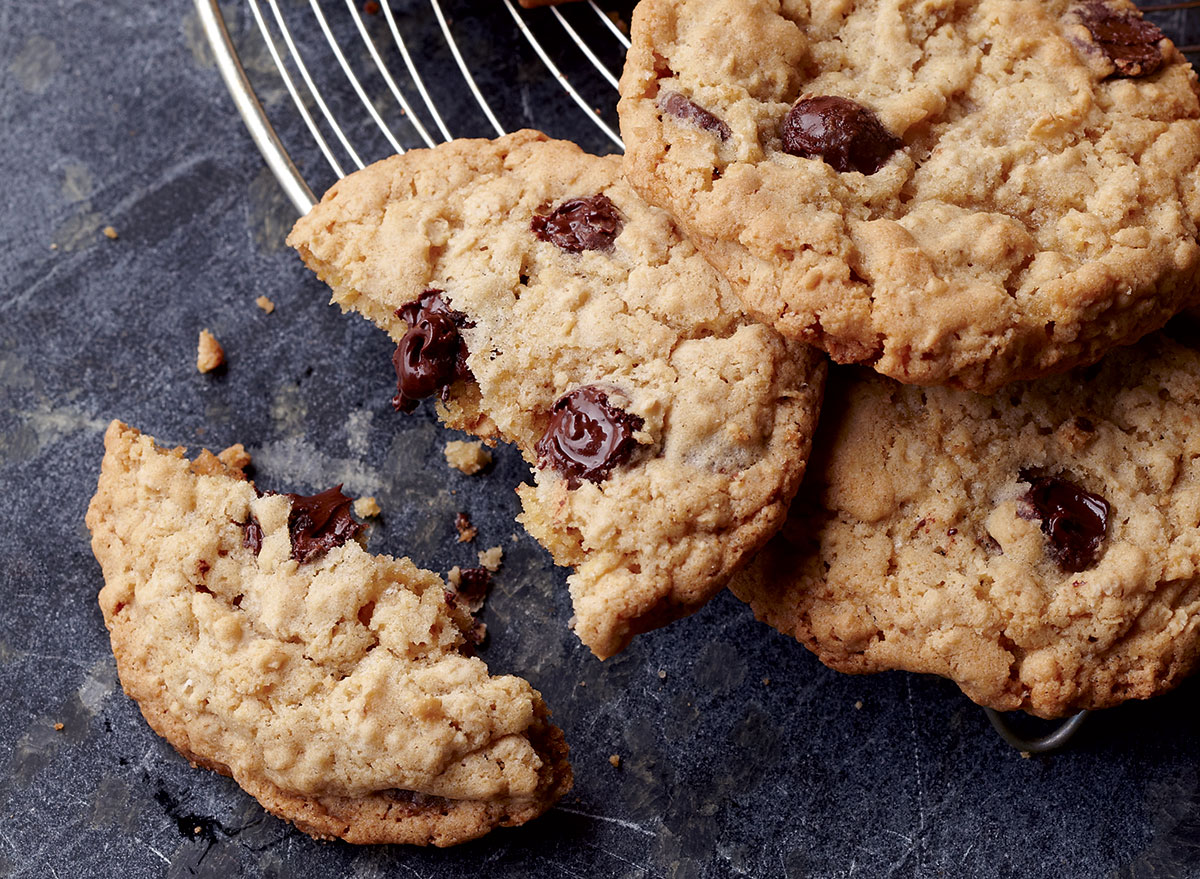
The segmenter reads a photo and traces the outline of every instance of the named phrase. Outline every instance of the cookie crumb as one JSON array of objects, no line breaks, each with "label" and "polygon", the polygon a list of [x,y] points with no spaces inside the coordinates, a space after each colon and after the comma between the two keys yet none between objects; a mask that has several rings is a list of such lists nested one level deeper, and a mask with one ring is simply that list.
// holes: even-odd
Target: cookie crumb
[{"label": "cookie crumb", "polygon": [[217,458],[231,474],[242,478],[246,477],[244,471],[252,462],[252,458],[241,443],[236,443],[218,453]]},{"label": "cookie crumb", "polygon": [[857,700],[854,704],[855,710],[861,710],[863,707],[863,703],[861,700]]},{"label": "cookie crumb", "polygon": [[111,225],[106,225],[102,230],[105,237],[111,240],[117,240],[119,236],[115,227]]},{"label": "cookie crumb", "polygon": [[353,504],[353,511],[356,516],[360,518],[370,518],[379,516],[382,511],[374,496],[365,496],[355,500]]},{"label": "cookie crumb", "polygon": [[492,455],[483,445],[481,441],[451,441],[446,444],[444,452],[447,462],[453,467],[466,475],[474,475],[492,462]]},{"label": "cookie crumb", "polygon": [[490,548],[479,552],[478,557],[480,565],[491,573],[498,571],[502,563],[503,551],[501,546],[494,546]]},{"label": "cookie crumb", "polygon": [[457,543],[464,543],[473,541],[479,531],[473,525],[467,513],[463,512],[458,512],[455,518],[455,526],[458,532]]},{"label": "cookie crumb", "polygon": [[260,295],[255,299],[255,303],[265,314],[271,314],[275,309],[275,304],[266,295]]},{"label": "cookie crumb", "polygon": [[460,566],[455,565],[448,571],[447,578],[447,582],[456,589],[461,585],[462,579]]},{"label": "cookie crumb", "polygon": [[54,251],[58,250],[58,244],[54,242],[52,242],[49,246],[50,250]]},{"label": "cookie crumb", "polygon": [[62,722],[57,722],[52,725],[55,731],[61,731],[66,727]]},{"label": "cookie crumb", "polygon": [[667,673],[665,669],[660,669],[658,672],[658,676],[660,680],[665,680],[667,677]]},{"label": "cookie crumb", "polygon": [[1031,758],[1031,752],[1027,751],[1020,751],[1020,757],[1027,760]]},{"label": "cookie crumb", "polygon": [[612,754],[608,759],[609,763],[615,768],[619,768],[621,764],[621,758],[619,754]]},{"label": "cookie crumb", "polygon": [[221,345],[208,329],[204,329],[200,332],[198,344],[196,366],[200,373],[207,373],[212,371],[225,364],[225,352]]},{"label": "cookie crumb", "polygon": [[767,687],[770,683],[770,678],[768,677],[763,677],[762,680],[762,684]]}]

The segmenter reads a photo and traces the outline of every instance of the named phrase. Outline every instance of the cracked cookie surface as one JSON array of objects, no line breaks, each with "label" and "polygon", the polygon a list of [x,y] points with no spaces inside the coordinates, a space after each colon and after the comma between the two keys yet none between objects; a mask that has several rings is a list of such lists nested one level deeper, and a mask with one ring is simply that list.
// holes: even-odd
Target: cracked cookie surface
[{"label": "cracked cookie surface", "polygon": [[[1200,113],[1194,72],[1173,45],[1123,3],[1005,0],[814,0],[644,0],[635,11],[619,107],[628,178],[649,202],[668,208],[758,317],[786,335],[820,346],[840,362],[861,362],[903,382],[987,390],[1094,362],[1110,347],[1131,343],[1195,300],[1200,262]],[[1119,55],[1114,28],[1134,31],[1142,42]]]},{"label": "cracked cookie surface", "polygon": [[859,367],[831,371],[826,419],[819,430],[810,471],[781,534],[730,585],[763,621],[801,641],[835,670],[858,673],[896,669],[937,674],[953,679],[970,698],[985,706],[1052,716],[1154,695],[1175,685],[1193,668],[1200,646],[1200,353],[1159,334],[1067,375],[1009,386],[992,398],[950,389],[902,386]]},{"label": "cracked cookie surface", "polygon": [[[409,406],[409,391],[442,389],[441,416],[451,426],[516,444],[533,468],[534,484],[520,487],[524,524],[561,565],[569,565],[576,634],[601,658],[622,649],[634,635],[697,610],[778,528],[803,472],[824,378],[824,360],[813,350],[747,318],[729,286],[678,231],[666,212],[646,205],[621,178],[619,157],[590,157],[575,146],[527,130],[493,141],[460,141],[387,159],[336,184],[292,232],[289,241],[332,290],[334,301],[371,319],[397,341],[402,406]],[[467,351],[465,379],[457,369],[448,321],[454,323]],[[437,382],[418,380],[436,371]]]},{"label": "cracked cookie surface", "polygon": [[99,486],[86,515],[93,548],[106,580],[99,598],[124,690],[137,702],[150,726],[192,762],[230,776],[269,810],[313,836],[357,842],[450,845],[478,837],[495,826],[520,824],[546,811],[572,784],[566,746],[536,689],[514,676],[490,676],[484,662],[461,653],[474,620],[447,598],[442,579],[402,559],[370,555],[341,531],[304,564],[293,558],[294,535],[313,521],[296,522],[291,495],[258,496],[233,457],[204,452],[193,462],[116,421],[108,429]]}]

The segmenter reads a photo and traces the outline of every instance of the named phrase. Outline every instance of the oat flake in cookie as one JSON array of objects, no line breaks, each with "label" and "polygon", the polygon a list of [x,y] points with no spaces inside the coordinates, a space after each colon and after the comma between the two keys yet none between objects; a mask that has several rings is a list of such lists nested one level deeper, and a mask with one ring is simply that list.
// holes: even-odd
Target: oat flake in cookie
[{"label": "oat flake in cookie", "polygon": [[547,810],[572,785],[566,745],[537,691],[515,676],[490,676],[483,661],[462,654],[475,622],[467,611],[447,599],[443,580],[403,559],[369,555],[352,539],[355,529],[338,491],[313,496],[259,495],[238,469],[205,452],[192,463],[179,450],[165,451],[134,429],[115,421],[108,429],[99,485],[87,514],[93,550],[106,578],[100,601],[124,690],[137,701],[148,723],[190,761],[232,777],[268,810],[314,836],[363,843],[458,844],[499,826],[522,824]]},{"label": "oat flake in cookie", "polygon": [[1135,341],[1197,298],[1200,263],[1200,113],[1194,72],[1168,39],[1124,0],[930,0],[864,0],[849,5],[825,0],[643,0],[636,8],[619,109],[629,179],[646,199],[669,210],[759,318],[791,337],[810,341],[843,362],[861,362],[903,382],[987,390],[1094,362],[1108,349]]},{"label": "oat flake in cookie", "polygon": [[[434,390],[444,422],[484,438],[514,442],[533,468],[534,484],[521,486],[522,522],[560,564],[575,568],[569,579],[578,637],[601,658],[621,650],[634,635],[697,610],[778,528],[803,472],[825,372],[819,354],[747,318],[729,286],[678,232],[666,212],[646,205],[621,178],[619,158],[588,156],[577,147],[527,130],[493,141],[459,141],[385,160],[336,184],[288,238],[334,293],[334,302],[365,315],[402,343],[411,330],[405,311],[437,291],[467,352],[464,372]],[[439,374],[451,378],[451,357],[444,353]]]},{"label": "oat flake in cookie", "polygon": [[1155,695],[1172,687],[1193,669],[1200,647],[1200,352],[1158,334],[1107,356],[1100,364],[1031,383],[1014,383],[992,398],[950,389],[903,386],[858,367],[832,370],[827,407],[808,475],[782,533],[734,581],[731,587],[763,620],[802,641],[833,669],[857,673],[896,669],[939,674],[954,680],[975,702],[1001,710],[1021,709],[1048,717]]}]

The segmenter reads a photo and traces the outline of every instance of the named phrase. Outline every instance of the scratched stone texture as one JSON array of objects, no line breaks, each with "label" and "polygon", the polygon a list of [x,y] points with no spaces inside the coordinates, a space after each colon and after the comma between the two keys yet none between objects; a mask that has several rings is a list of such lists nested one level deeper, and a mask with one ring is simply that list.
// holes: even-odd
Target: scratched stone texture
[{"label": "scratched stone texture", "polygon": [[[524,464],[503,448],[488,473],[470,479],[446,468],[440,451],[448,436],[427,407],[407,418],[390,411],[390,345],[366,323],[326,306],[326,293],[281,242],[295,215],[242,128],[187,3],[2,0],[0,18],[0,487],[0,875],[16,877],[529,877],[1162,877],[1200,877],[1200,769],[1195,682],[1163,698],[1095,715],[1067,751],[1024,759],[993,735],[983,714],[944,681],[900,674],[848,678],[826,670],[795,644],[761,626],[727,594],[689,620],[642,638],[618,658],[600,665],[569,635],[564,576],[513,522]],[[118,685],[95,595],[101,583],[82,520],[98,472],[103,425],[117,416],[171,444],[247,444],[264,488],[315,490],[343,481],[351,495],[374,494],[386,512],[370,531],[370,545],[440,571],[473,561],[475,549],[503,545],[504,565],[484,616],[492,635],[484,656],[495,670],[522,674],[543,691],[572,747],[577,785],[557,809],[530,825],[447,851],[316,843],[265,813],[227,779],[192,768],[150,732]],[[613,147],[557,89],[500,4],[446,0],[447,14],[484,89],[507,126],[536,125],[600,151]],[[229,23],[261,95],[313,180],[329,183],[243,6],[228,5]],[[413,30],[416,57],[445,71],[451,63],[425,1],[395,0],[398,21]],[[430,90],[465,135],[490,131],[457,75],[431,76]],[[529,18],[609,121],[613,92],[582,69],[545,10]],[[197,334],[207,326],[224,344],[230,362],[222,374],[201,377],[193,367]],[[334,69],[303,2],[284,1],[315,68]],[[471,547],[454,543],[455,512],[468,511],[481,531]],[[365,118],[344,81],[331,106],[343,119]],[[327,0],[324,6],[345,38],[345,9]],[[365,122],[350,130],[382,155]],[[1191,21],[1169,15],[1161,19],[1178,35]],[[254,307],[259,294],[277,303],[271,316]]]}]

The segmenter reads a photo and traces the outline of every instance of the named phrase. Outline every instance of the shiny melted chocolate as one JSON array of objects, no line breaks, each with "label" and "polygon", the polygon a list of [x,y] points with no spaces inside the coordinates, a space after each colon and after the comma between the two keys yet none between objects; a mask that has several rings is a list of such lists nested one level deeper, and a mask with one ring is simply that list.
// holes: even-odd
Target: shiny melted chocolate
[{"label": "shiny melted chocolate", "polygon": [[303,496],[291,493],[286,495],[292,502],[288,525],[292,548],[291,557],[301,563],[309,562],[330,549],[342,545],[365,527],[352,518],[350,510],[352,499],[343,494],[341,484],[312,496]]},{"label": "shiny melted chocolate", "polygon": [[622,227],[621,216],[614,203],[603,193],[589,197],[575,198],[563,202],[546,215],[533,215],[530,226],[531,230],[539,240],[554,244],[564,251],[576,253],[586,250],[607,250],[611,248]]},{"label": "shiny melted chocolate", "polygon": [[242,546],[252,549],[256,557],[261,551],[263,540],[263,533],[260,524],[251,516],[247,522],[240,523],[243,530],[243,535]]},{"label": "shiny melted chocolate", "polygon": [[408,329],[398,344],[393,357],[393,364],[397,377],[397,391],[392,401],[393,408],[403,412],[412,412],[421,400],[440,391],[444,399],[455,380],[472,377],[467,362],[468,350],[459,330],[469,325],[463,314],[455,311],[442,299],[440,290],[427,290],[417,300],[399,308],[395,314],[406,322]]},{"label": "shiny melted chocolate", "polygon": [[1113,63],[1116,69],[1114,76],[1139,77],[1153,74],[1161,67],[1164,59],[1158,43],[1166,37],[1157,26],[1141,18],[1140,13],[1133,10],[1113,9],[1100,0],[1091,0],[1078,8],[1078,15],[1091,34],[1096,44]]},{"label": "shiny melted chocolate", "polygon": [[665,92],[659,99],[659,105],[663,111],[683,121],[691,123],[702,129],[717,135],[721,141],[726,141],[732,134],[731,130],[725,122],[709,111],[677,92]]},{"label": "shiny melted chocolate", "polygon": [[1031,509],[1030,518],[1040,519],[1041,529],[1048,539],[1048,552],[1064,572],[1078,573],[1097,563],[1106,533],[1110,507],[1105,499],[1061,477],[1037,476],[1023,471],[1020,475],[1021,480],[1031,485],[1023,499]]},{"label": "shiny melted chocolate", "polygon": [[550,465],[566,479],[570,488],[578,488],[581,479],[599,483],[607,478],[613,469],[629,460],[637,446],[633,434],[645,425],[641,418],[611,406],[605,392],[599,387],[591,385],[577,388],[562,396],[553,406],[549,425],[536,447],[541,468]]},{"label": "shiny melted chocolate", "polygon": [[894,152],[903,146],[903,142],[888,131],[871,111],[849,99],[833,96],[819,96],[798,101],[786,115],[781,130],[784,152],[796,156],[821,159],[840,172],[855,171],[869,175],[883,167]]}]

